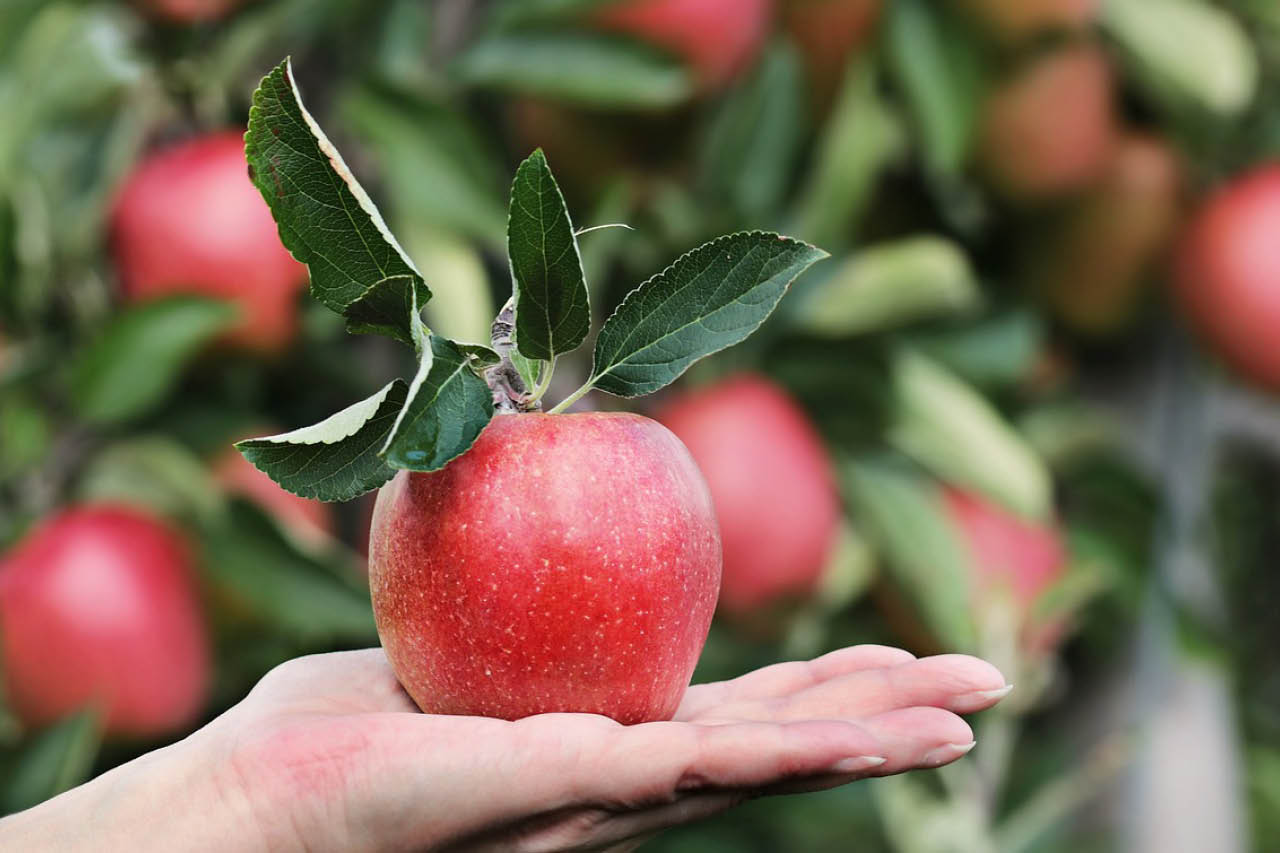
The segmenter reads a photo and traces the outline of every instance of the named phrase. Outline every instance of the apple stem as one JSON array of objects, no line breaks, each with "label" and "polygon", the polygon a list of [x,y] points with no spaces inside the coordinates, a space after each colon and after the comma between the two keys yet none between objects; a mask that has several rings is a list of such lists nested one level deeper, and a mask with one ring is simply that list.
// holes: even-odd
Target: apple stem
[{"label": "apple stem", "polygon": [[593,376],[573,393],[549,410],[548,414],[558,414],[562,413],[591,390],[594,384],[595,377]]},{"label": "apple stem", "polygon": [[495,410],[499,413],[521,413],[536,410],[540,405],[535,396],[530,393],[523,379],[511,360],[511,353],[514,347],[514,333],[515,323],[514,296],[503,307],[494,320],[491,329],[491,347],[500,357],[499,363],[485,372],[485,379],[492,392]]},{"label": "apple stem", "polygon": [[537,404],[548,390],[553,372],[556,364],[556,356],[552,355],[551,359],[545,364],[531,398],[530,403]]}]

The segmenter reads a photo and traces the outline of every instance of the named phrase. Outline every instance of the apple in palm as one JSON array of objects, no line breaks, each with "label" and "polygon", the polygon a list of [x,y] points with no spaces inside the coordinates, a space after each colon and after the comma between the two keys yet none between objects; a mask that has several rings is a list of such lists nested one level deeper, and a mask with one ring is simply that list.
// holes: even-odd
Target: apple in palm
[{"label": "apple in palm", "polygon": [[671,718],[687,686],[714,612],[721,571],[720,539],[708,489],[687,450],[671,432],[651,419],[623,413],[548,414],[530,413],[495,416],[472,448],[438,472],[399,472],[379,493],[370,530],[370,584],[379,635],[402,684],[424,712],[516,718],[564,709],[602,714],[626,724]]},{"label": "apple in palm", "polygon": [[6,696],[19,717],[30,725],[42,725],[89,706],[101,708],[107,733],[151,737],[173,731],[191,722],[202,706],[210,678],[206,636],[191,563],[183,542],[165,525],[138,509],[101,505],[64,510],[36,527],[0,563],[0,628]]},{"label": "apple in palm", "polygon": [[777,385],[759,375],[741,374],[673,401],[659,412],[657,417],[685,443],[708,481],[720,526],[725,556],[720,606],[729,615],[748,615],[789,599],[801,599],[812,593],[820,580],[836,538],[840,514],[838,493],[825,449],[806,415]]}]

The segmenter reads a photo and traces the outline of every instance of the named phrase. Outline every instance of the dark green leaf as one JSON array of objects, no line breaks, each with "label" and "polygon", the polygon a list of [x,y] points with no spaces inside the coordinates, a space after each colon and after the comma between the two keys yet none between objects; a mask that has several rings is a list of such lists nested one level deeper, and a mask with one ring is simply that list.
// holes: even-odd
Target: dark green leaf
[{"label": "dark green leaf", "polygon": [[670,383],[696,360],[737,343],[752,333],[772,311],[793,280],[813,263],[827,256],[822,250],[793,239],[766,232],[745,232],[718,238],[683,255],[675,263],[630,293],[602,328],[596,342],[591,384],[609,393],[629,397],[650,393]]},{"label": "dark green leaf", "polygon": [[408,289],[411,281],[426,293],[422,277],[387,228],[379,212],[330,141],[303,106],[288,59],[265,77],[254,94],[246,141],[246,151],[251,177],[272,210],[284,245],[309,268],[312,294],[331,310],[341,314],[375,288],[391,280]]},{"label": "dark green leaf", "polygon": [[376,283],[359,299],[347,307],[345,312],[347,331],[358,334],[380,334],[414,346],[412,323],[415,307],[425,304],[431,295],[421,280],[410,276],[396,276]]},{"label": "dark green leaf", "polygon": [[888,8],[887,42],[890,65],[901,85],[920,131],[926,164],[936,173],[955,174],[964,166],[972,146],[983,93],[981,46],[960,20],[936,4],[918,0],[896,0]]},{"label": "dark green leaf", "polygon": [[83,782],[88,778],[101,743],[99,713],[86,709],[38,733],[12,756],[0,776],[0,814],[17,812],[38,804]]},{"label": "dark green leaf", "polygon": [[437,470],[471,447],[494,413],[492,393],[486,383],[470,369],[468,356],[452,341],[432,334],[429,353],[409,389],[407,399],[381,453],[387,464],[395,468],[423,471]]},{"label": "dark green leaf", "polygon": [[81,415],[88,420],[102,423],[117,422],[142,414],[160,402],[177,381],[185,365],[208,341],[232,323],[236,310],[225,302],[182,296],[143,304],[117,317],[100,338],[81,354],[74,364],[71,382],[72,394]]},{"label": "dark green leaf", "polygon": [[503,32],[484,37],[462,55],[454,68],[459,78],[467,84],[597,106],[625,108],[659,108],[675,105],[687,99],[693,92],[692,77],[675,58],[633,41],[596,33],[540,30]]},{"label": "dark green leaf", "polygon": [[378,455],[406,399],[407,385],[401,380],[394,380],[374,395],[343,410],[315,425],[277,436],[241,441],[236,446],[247,459],[285,489],[300,496],[328,501],[350,500],[385,483],[394,473]]},{"label": "dark green leaf", "polygon": [[346,640],[354,642],[375,642],[376,634],[368,592],[342,580],[340,570],[299,551],[261,510],[246,501],[234,500],[224,521],[205,530],[202,567],[216,584],[272,626],[302,640]]},{"label": "dark green leaf", "polygon": [[733,90],[711,124],[701,149],[700,172],[707,191],[730,202],[747,219],[758,220],[774,210],[786,190],[801,147],[805,125],[803,73],[795,51],[786,45],[778,45],[767,52],[746,85]]},{"label": "dark green leaf", "polygon": [[548,360],[577,348],[588,334],[591,319],[586,283],[573,226],[563,197],[542,151],[538,149],[519,166],[512,186],[508,224],[508,250],[516,295],[516,345],[527,358]]},{"label": "dark green leaf", "polygon": [[465,355],[472,370],[481,374],[488,368],[497,365],[501,360],[500,356],[491,348],[485,345],[460,343],[456,346]]},{"label": "dark green leaf", "polygon": [[1011,310],[965,326],[920,333],[912,337],[912,344],[971,383],[987,386],[1009,386],[1027,379],[1043,352],[1045,332],[1040,318],[1029,310]]}]

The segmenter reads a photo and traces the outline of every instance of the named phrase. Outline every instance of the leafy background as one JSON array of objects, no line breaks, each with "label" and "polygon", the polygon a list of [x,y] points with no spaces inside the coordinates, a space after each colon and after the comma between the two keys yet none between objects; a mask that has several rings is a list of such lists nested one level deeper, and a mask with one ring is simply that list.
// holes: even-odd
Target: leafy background
[{"label": "leafy background", "polygon": [[[304,535],[215,476],[218,454],[247,434],[311,424],[413,371],[412,355],[390,341],[346,335],[342,320],[300,294],[300,332],[286,350],[267,357],[212,344],[232,319],[226,305],[197,295],[135,305],[124,301],[109,250],[108,215],[121,182],[151,150],[207,132],[244,128],[254,85],[288,53],[311,108],[377,202],[433,292],[427,322],[455,340],[481,341],[508,288],[505,197],[516,166],[536,145],[545,148],[578,227],[627,222],[580,238],[597,326],[635,285],[693,246],[728,231],[771,227],[831,251],[752,340],[699,365],[681,382],[693,387],[742,368],[766,372],[800,400],[825,436],[846,498],[847,530],[819,597],[795,611],[713,629],[698,678],[723,677],[765,663],[864,640],[927,647],[893,598],[905,594],[937,641],[992,656],[1017,675],[1019,701],[977,720],[979,750],[954,769],[753,805],[651,842],[651,850],[1159,850],[1162,829],[1192,824],[1220,850],[1267,849],[1280,834],[1276,544],[1280,416],[1273,399],[1227,373],[1195,340],[1166,288],[1178,221],[1215,183],[1280,153],[1280,14],[1269,0],[1110,0],[1080,4],[1079,24],[1010,32],[993,23],[1017,4],[986,0],[778,0],[763,44],[731,79],[709,83],[677,56],[590,23],[600,0],[258,0],[198,23],[171,20],[148,3],[12,0],[0,8],[0,515],[0,546],[61,506],[106,499],[142,505],[180,526],[195,549],[216,653],[216,683],[205,720],[237,700],[273,664],[299,653],[376,643],[362,573],[368,499],[340,506],[321,536]],[[1101,58],[1115,122],[1176,154],[1178,190],[1115,218],[1097,181],[1028,194],[1020,167],[1028,153],[991,130],[1037,62],[1065,55]],[[934,497],[942,481],[969,489],[1026,516],[1061,519],[1072,563],[1053,606],[1073,615],[1073,630],[1052,653],[1028,650],[968,609],[965,562]],[[0,809],[19,810],[157,744],[101,739],[90,711],[37,731],[6,715],[0,728]],[[1022,109],[1068,115],[1077,91],[1049,86],[1021,94]],[[844,7],[841,39],[817,40],[806,24],[820,6]],[[551,400],[565,396],[590,369],[583,349],[560,365]],[[1149,215],[1161,221],[1132,249],[1121,226]],[[1068,159],[1086,130],[1066,124],[1055,156]]]}]

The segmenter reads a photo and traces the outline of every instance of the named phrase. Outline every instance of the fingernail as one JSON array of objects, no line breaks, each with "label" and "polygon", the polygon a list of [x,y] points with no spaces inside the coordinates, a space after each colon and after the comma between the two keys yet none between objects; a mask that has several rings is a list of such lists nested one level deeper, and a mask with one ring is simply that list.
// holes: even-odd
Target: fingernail
[{"label": "fingernail", "polygon": [[960,695],[953,698],[949,706],[951,710],[962,713],[973,710],[984,708],[1008,695],[1013,689],[1014,685],[1006,683],[1003,687],[991,690],[977,691]]},{"label": "fingernail", "polygon": [[877,767],[886,763],[886,757],[867,755],[843,759],[832,765],[829,771],[835,774],[847,774],[860,772]]},{"label": "fingernail", "polygon": [[922,758],[921,765],[928,767],[937,767],[955,760],[966,754],[974,748],[976,741],[972,741],[964,744],[954,743],[946,744],[931,751]]}]

